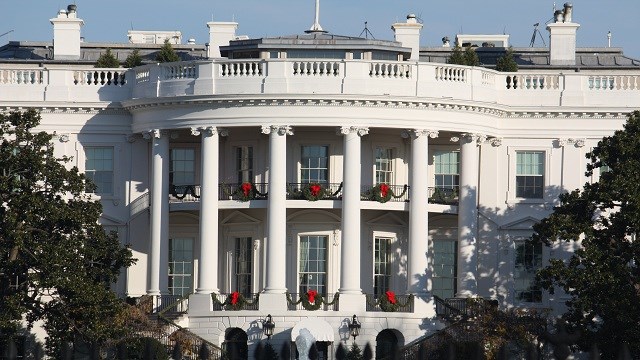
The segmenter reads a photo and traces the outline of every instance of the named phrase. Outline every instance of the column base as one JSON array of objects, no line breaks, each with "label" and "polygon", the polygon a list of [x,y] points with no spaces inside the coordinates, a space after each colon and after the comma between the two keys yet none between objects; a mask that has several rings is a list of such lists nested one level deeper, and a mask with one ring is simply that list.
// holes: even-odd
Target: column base
[{"label": "column base", "polygon": [[361,293],[339,293],[339,311],[354,312],[361,313],[366,311],[366,295]]},{"label": "column base", "polygon": [[285,293],[261,293],[259,299],[259,310],[266,313],[269,312],[286,312],[288,307],[287,298]]},{"label": "column base", "polygon": [[189,296],[189,305],[188,312],[189,314],[200,313],[207,313],[212,311],[213,307],[212,308],[213,303],[211,294],[200,294],[196,293]]}]

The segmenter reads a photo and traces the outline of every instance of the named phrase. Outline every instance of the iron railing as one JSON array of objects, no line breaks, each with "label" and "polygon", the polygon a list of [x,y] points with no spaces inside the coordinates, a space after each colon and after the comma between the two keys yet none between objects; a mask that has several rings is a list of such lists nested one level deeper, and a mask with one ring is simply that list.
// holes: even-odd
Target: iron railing
[{"label": "iron railing", "polygon": [[232,294],[222,293],[218,294],[212,294],[213,304],[213,311],[229,311],[252,310],[259,310],[259,293],[253,293],[248,296],[242,295],[238,298],[235,304],[232,303],[231,298]]},{"label": "iron railing", "polygon": [[437,204],[450,205],[457,205],[459,200],[458,197],[458,188],[443,188],[429,187],[429,203]]},{"label": "iron railing", "polygon": [[[388,192],[389,196],[388,201],[391,202],[404,202],[409,201],[409,185],[388,185]],[[372,185],[363,185],[361,188],[361,200],[366,201],[377,201],[380,196],[376,196],[375,192],[377,191],[378,186]]]},{"label": "iron railing", "polygon": [[170,201],[175,202],[195,202],[200,201],[201,188],[200,185],[175,185],[171,184],[169,189],[170,197]]},{"label": "iron railing", "polygon": [[381,297],[387,296],[385,295],[366,294],[366,311],[371,312],[390,312],[413,313],[414,309],[414,295],[395,295],[396,303],[394,304],[390,304]]},{"label": "iron railing", "polygon": [[[268,183],[224,183],[219,185],[219,200],[236,200],[240,201],[257,200],[264,200],[268,199]],[[249,185],[246,190],[246,194],[243,188],[243,184]]]},{"label": "iron railing", "polygon": [[[342,191],[343,183],[318,183],[321,187],[320,193],[317,196],[317,200],[342,200]],[[310,193],[308,187],[312,184],[308,183],[289,183],[287,187],[287,199],[292,200],[307,200]]]}]

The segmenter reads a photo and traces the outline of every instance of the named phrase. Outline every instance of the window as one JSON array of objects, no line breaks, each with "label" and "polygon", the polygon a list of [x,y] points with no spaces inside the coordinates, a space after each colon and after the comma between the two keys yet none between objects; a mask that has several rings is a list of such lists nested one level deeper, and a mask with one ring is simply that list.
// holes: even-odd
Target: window
[{"label": "window", "polygon": [[238,183],[251,182],[254,180],[253,173],[253,146],[240,146],[236,148],[236,159],[237,179]]},{"label": "window", "polygon": [[189,294],[192,292],[193,280],[193,239],[189,238],[174,238],[169,240],[169,290],[171,294],[184,296]]},{"label": "window", "polygon": [[533,198],[542,199],[543,197],[544,181],[544,152],[540,151],[518,151],[516,154],[516,197],[521,198]]},{"label": "window", "polygon": [[386,291],[390,290],[391,268],[390,247],[391,239],[387,238],[376,237],[374,240],[374,293],[376,297],[381,297]]},{"label": "window", "polygon": [[93,190],[86,189],[90,192],[103,195],[113,195],[113,187],[114,151],[113,147],[85,147],[85,176],[92,181],[97,187]]},{"label": "window", "polygon": [[323,295],[326,295],[327,265],[327,248],[328,236],[315,236],[301,236],[299,250],[299,293],[305,293],[309,290],[314,290]]},{"label": "window", "polygon": [[516,243],[515,250],[516,256],[515,260],[514,279],[515,286],[514,287],[516,300],[524,302],[542,302],[542,291],[536,283],[535,278],[537,270],[542,267],[542,243],[533,243],[529,241],[521,241]]},{"label": "window", "polygon": [[301,183],[311,183],[315,182],[324,184],[328,184],[328,146],[302,146],[301,153]]},{"label": "window", "polygon": [[192,148],[175,148],[171,150],[170,175],[171,183],[175,185],[195,185],[195,150]]},{"label": "window", "polygon": [[433,263],[432,286],[432,294],[444,299],[454,297],[457,291],[457,241],[453,240],[435,240],[433,243]]},{"label": "window", "polygon": [[454,190],[457,194],[459,185],[460,154],[459,151],[435,151],[434,158],[435,189],[447,189]]},{"label": "window", "polygon": [[307,49],[297,50],[291,49],[287,51],[287,58],[292,59],[306,58],[319,59],[346,59],[346,51],[342,50],[317,50]]},{"label": "window", "polygon": [[388,148],[377,147],[375,151],[375,184],[381,184],[383,183],[388,184],[393,184],[393,153],[392,149]]},{"label": "window", "polygon": [[250,297],[252,293],[252,274],[253,270],[252,239],[249,237],[235,238],[235,275],[236,289],[234,289],[246,297]]}]

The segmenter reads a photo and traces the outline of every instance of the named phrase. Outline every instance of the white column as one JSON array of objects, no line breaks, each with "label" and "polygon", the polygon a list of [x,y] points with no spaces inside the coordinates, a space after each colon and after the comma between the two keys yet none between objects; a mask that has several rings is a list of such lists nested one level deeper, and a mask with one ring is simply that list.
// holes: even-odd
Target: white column
[{"label": "white column", "polygon": [[199,233],[200,239],[200,257],[198,265],[198,286],[196,290],[198,294],[218,293],[218,242],[218,216],[219,212],[218,199],[219,167],[219,130],[215,126],[191,130],[193,135],[201,135],[201,170],[200,221]]},{"label": "white column", "polygon": [[267,206],[268,220],[268,228],[266,250],[266,281],[264,293],[269,294],[284,294],[286,290],[286,197],[286,135],[293,135],[290,126],[273,126],[262,126],[262,133],[269,135],[269,170],[268,179],[269,186]]},{"label": "white column", "polygon": [[479,168],[479,145],[486,140],[486,136],[475,134],[463,134],[460,139],[461,168],[458,213],[458,239],[457,296],[469,297],[477,294],[477,268],[478,263],[477,252],[478,214],[477,210],[478,198]]},{"label": "white column", "polygon": [[343,136],[343,150],[344,154],[343,165],[342,229],[341,242],[341,268],[340,277],[341,281],[339,290],[340,294],[352,295],[362,294],[360,283],[361,225],[360,197],[361,189],[361,136],[368,134],[368,128],[358,127],[341,127],[340,132]]},{"label": "white column", "polygon": [[152,140],[152,163],[151,186],[151,200],[150,243],[148,268],[149,274],[149,281],[147,289],[147,294],[152,295],[158,295],[168,290],[168,273],[160,271],[167,268],[168,264],[168,244],[169,190],[169,139],[168,134],[161,133],[159,129],[155,129],[143,134],[144,138]]},{"label": "white column", "polygon": [[439,132],[420,129],[408,130],[403,133],[403,137],[411,137],[410,178],[409,229],[408,270],[407,293],[416,294],[419,299],[427,299],[426,295],[430,290],[429,282],[431,273],[428,269],[428,211],[427,207],[429,194],[428,189],[429,178],[428,171],[428,139],[437,137]]}]

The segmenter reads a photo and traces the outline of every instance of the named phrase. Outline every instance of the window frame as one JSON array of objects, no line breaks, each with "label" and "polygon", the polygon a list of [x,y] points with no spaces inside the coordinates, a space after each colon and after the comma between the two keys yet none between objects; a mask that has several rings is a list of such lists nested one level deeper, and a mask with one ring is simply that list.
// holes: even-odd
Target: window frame
[{"label": "window frame", "polygon": [[377,158],[378,160],[377,153],[378,149],[382,149],[386,151],[390,151],[390,158],[388,159],[388,163],[390,167],[390,171],[380,171],[385,173],[389,177],[389,181],[383,183],[390,185],[396,185],[397,163],[396,165],[397,151],[396,147],[390,146],[383,144],[377,144],[373,146],[373,184],[376,185],[382,183],[377,181],[378,177]]},{"label": "window frame", "polygon": [[117,143],[109,142],[77,142],[76,152],[78,160],[76,165],[81,172],[86,175],[86,160],[87,162],[86,149],[88,148],[109,147],[113,149],[113,163],[112,178],[113,182],[112,193],[108,193],[84,192],[93,199],[102,200],[113,200],[115,204],[121,197],[121,184],[120,173],[121,163],[122,145]]},{"label": "window frame", "polygon": [[332,182],[332,175],[334,172],[332,168],[332,148],[331,144],[327,143],[298,143],[297,146],[299,152],[298,153],[297,166],[298,164],[297,175],[298,183],[303,183],[302,171],[307,168],[303,168],[303,147],[325,147],[327,150],[327,167],[326,165],[327,176],[326,185],[331,184]]},{"label": "window frame", "polygon": [[[169,168],[171,183],[175,185],[199,185],[199,172],[198,174],[199,157],[198,148],[195,146],[190,146],[186,144],[179,144],[176,146],[171,146],[169,152],[170,156],[169,163]],[[192,184],[175,184],[173,177],[173,150],[193,150],[194,155],[193,164],[193,177],[194,179]]]},{"label": "window frame", "polygon": [[[168,245],[168,257],[167,266],[168,290],[171,294],[184,296],[189,294],[193,292],[195,288],[196,280],[196,248],[195,250],[197,240],[193,236],[185,235],[179,236],[173,236],[169,238]],[[179,274],[170,272],[172,262],[176,263],[178,261],[172,261],[172,244],[174,240],[191,240],[191,273],[190,275],[191,279],[191,283],[189,289],[183,286],[178,288],[183,289],[187,289],[187,293],[178,294],[174,294],[171,290],[176,288],[175,286],[171,286],[172,282],[171,281],[172,277],[182,277],[183,279],[187,277],[184,273]],[[183,265],[188,262],[182,261]]]},{"label": "window frame", "polygon": [[[249,172],[248,180],[244,180],[244,173],[242,177],[244,181],[240,181],[240,183],[247,181],[253,183],[255,182],[256,174],[256,148],[254,144],[236,144],[232,146],[233,159],[235,172],[235,179],[238,180],[241,172]],[[240,166],[239,151],[242,151],[243,148],[251,149],[251,154],[250,159],[251,163],[249,169],[241,169]]]},{"label": "window frame", "polygon": [[[238,291],[246,297],[250,297],[255,291],[254,282],[255,284],[255,267],[256,257],[254,253],[255,251],[255,241],[252,236],[235,236],[232,238],[233,242],[232,246],[233,256],[233,261],[231,278],[231,282],[233,289],[229,290]],[[247,248],[247,252],[249,259],[247,262],[249,262],[248,273],[239,274],[238,271],[239,258],[238,249],[239,241],[246,241]],[[244,293],[239,289],[239,276],[245,276],[249,274],[249,280],[248,284],[249,288],[249,293]]]},{"label": "window frame", "polygon": [[[314,289],[321,295],[325,296],[331,293],[330,288],[330,270],[331,266],[330,255],[332,239],[331,234],[320,232],[315,233],[302,233],[297,235],[296,270],[296,291],[300,293],[301,285],[300,277],[302,272],[300,267],[301,263],[301,245],[303,237],[325,237],[326,241],[324,250],[325,254],[324,261],[325,265],[324,272],[317,271],[313,273],[324,273],[325,279],[324,285],[325,289],[324,292]],[[311,270],[304,273],[312,273]]]},{"label": "window frame", "polygon": [[[372,247],[372,265],[373,263],[372,272],[372,292],[376,298],[378,298],[383,295],[385,291],[392,290],[394,285],[392,268],[394,263],[394,254],[392,250],[393,245],[397,239],[389,234],[374,233],[372,239],[373,242]],[[378,239],[383,239],[387,240],[386,257],[387,255],[386,264],[388,274],[376,274],[376,247]],[[379,293],[376,293],[376,279],[378,275],[382,275],[387,278],[387,284],[386,289],[382,289],[383,291]]]},{"label": "window frame", "polygon": [[[553,175],[551,170],[552,154],[552,150],[550,147],[540,146],[523,146],[513,147],[509,146],[507,150],[508,162],[508,187],[506,203],[509,205],[520,204],[543,204],[549,202],[551,195],[549,192],[550,180]],[[516,196],[517,158],[517,152],[542,152],[544,161],[543,170],[544,170],[542,196],[541,198],[524,198]]]},{"label": "window frame", "polygon": [[[545,264],[545,248],[541,244],[533,244],[528,238],[518,238],[513,241],[512,269],[513,273],[512,278],[512,295],[514,300],[514,304],[533,305],[540,306],[545,304],[545,293],[541,288],[535,289],[531,289],[531,286],[526,289],[521,289],[517,287],[517,281],[520,279],[527,279],[524,277],[516,277],[516,271],[518,259],[518,246],[525,246],[529,243],[534,246],[539,245],[540,249],[539,254],[540,258],[540,262],[538,266],[534,266],[532,279],[535,280],[535,273],[540,269],[544,268]],[[518,297],[519,290],[534,292],[535,291],[540,291],[540,301],[530,301],[520,300]]]}]

